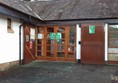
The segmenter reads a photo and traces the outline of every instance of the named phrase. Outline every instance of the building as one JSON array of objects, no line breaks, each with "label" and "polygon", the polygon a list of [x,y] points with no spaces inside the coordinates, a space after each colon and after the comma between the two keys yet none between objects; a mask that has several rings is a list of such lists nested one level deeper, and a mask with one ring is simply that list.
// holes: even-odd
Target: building
[{"label": "building", "polygon": [[[0,56],[1,56],[0,61],[0,71],[2,71],[19,64],[21,64],[21,60],[23,59],[23,49],[24,45],[23,40],[24,40],[23,33],[24,32],[23,29],[24,23],[27,24],[25,23],[29,24],[34,25],[37,21],[39,24],[41,20],[37,18],[32,14],[34,13],[29,13],[28,10],[22,8],[24,7],[20,6],[19,5],[18,3],[14,1],[12,2],[12,0],[11,1],[9,4],[8,2],[10,1],[5,0],[4,1],[0,1],[0,26],[1,30],[0,31],[1,34],[0,39],[1,39],[0,46],[1,44],[0,49],[1,49]],[[20,10],[17,9],[22,9]],[[35,23],[33,23],[34,21]],[[19,61],[20,59],[20,63]]]},{"label": "building", "polygon": [[[36,1],[28,2],[17,0],[8,1],[10,0],[3,0],[5,1],[0,1],[1,7],[0,5],[1,25],[0,25],[2,28],[1,32],[3,36],[6,35],[6,36],[1,38],[4,40],[2,45],[2,42],[0,50],[1,49],[3,50],[0,55],[4,55],[3,56],[0,61],[1,65],[3,63],[15,61],[19,61],[23,63],[27,63],[32,61],[35,60],[42,60],[63,61],[80,61],[81,63],[92,64],[117,64],[118,62],[118,55],[117,44],[118,38],[117,34],[118,27],[117,22],[118,24],[118,17],[117,13],[118,1],[116,0],[86,0],[73,0],[75,1],[69,0],[45,1]],[[13,26],[14,26],[12,31],[7,30],[7,22],[11,22],[11,19],[13,19]],[[19,35],[19,31],[21,31],[21,35]],[[8,45],[7,47],[6,49],[6,45]],[[7,56],[11,55],[11,57]]]}]

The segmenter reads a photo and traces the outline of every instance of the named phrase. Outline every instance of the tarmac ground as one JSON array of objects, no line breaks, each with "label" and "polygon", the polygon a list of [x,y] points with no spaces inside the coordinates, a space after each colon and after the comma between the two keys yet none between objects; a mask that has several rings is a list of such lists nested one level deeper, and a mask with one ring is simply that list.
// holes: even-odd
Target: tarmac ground
[{"label": "tarmac ground", "polygon": [[19,67],[11,69],[5,72],[3,76],[0,79],[0,83],[118,83],[118,66],[116,65],[92,65],[84,64],[69,62],[64,62],[40,61],[34,61],[28,64],[23,65]]}]

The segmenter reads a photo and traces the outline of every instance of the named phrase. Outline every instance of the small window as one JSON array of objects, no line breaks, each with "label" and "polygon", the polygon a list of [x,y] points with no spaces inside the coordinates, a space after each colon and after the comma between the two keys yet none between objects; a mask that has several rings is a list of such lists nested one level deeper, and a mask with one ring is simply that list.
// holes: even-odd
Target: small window
[{"label": "small window", "polygon": [[8,33],[14,33],[14,32],[11,25],[12,25],[12,22],[10,18],[7,18],[7,29]]},{"label": "small window", "polygon": [[108,52],[108,60],[111,61],[118,61],[118,24],[114,24],[116,25],[109,25],[108,34],[108,41],[109,39],[108,44],[109,45]]}]

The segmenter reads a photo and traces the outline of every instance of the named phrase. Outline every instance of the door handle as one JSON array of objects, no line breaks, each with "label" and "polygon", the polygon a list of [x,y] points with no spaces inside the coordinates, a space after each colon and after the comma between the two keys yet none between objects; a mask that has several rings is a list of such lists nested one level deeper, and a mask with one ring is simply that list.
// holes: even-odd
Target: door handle
[{"label": "door handle", "polygon": [[78,41],[78,44],[81,44],[81,41]]}]

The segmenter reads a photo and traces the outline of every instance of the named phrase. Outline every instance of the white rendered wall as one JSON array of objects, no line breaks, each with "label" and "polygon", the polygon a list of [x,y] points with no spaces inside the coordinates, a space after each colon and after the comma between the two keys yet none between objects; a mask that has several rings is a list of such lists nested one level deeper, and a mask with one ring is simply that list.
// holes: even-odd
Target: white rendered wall
[{"label": "white rendered wall", "polygon": [[81,47],[79,43],[77,42],[81,41],[81,29],[78,23],[76,26],[76,32],[77,30],[76,35],[77,33],[76,40],[76,59],[81,59]]},{"label": "white rendered wall", "polygon": [[[0,64],[3,63],[14,61],[19,60],[19,25],[22,24],[18,21],[20,20],[16,20],[11,18],[12,20],[12,26],[14,33],[8,33],[7,30],[7,17],[0,15]],[[22,49],[22,57],[23,55],[23,28],[22,31],[22,45],[21,43]]]}]

